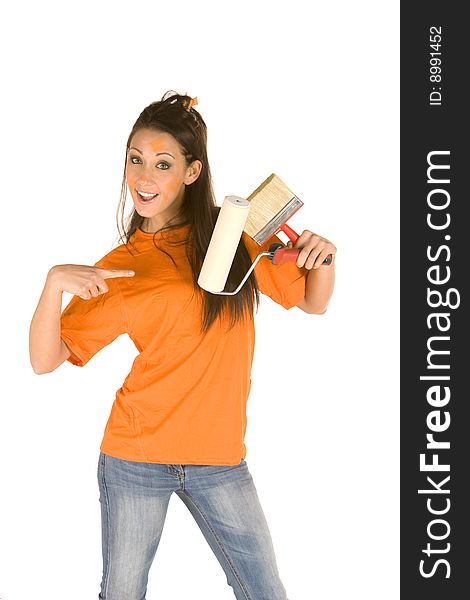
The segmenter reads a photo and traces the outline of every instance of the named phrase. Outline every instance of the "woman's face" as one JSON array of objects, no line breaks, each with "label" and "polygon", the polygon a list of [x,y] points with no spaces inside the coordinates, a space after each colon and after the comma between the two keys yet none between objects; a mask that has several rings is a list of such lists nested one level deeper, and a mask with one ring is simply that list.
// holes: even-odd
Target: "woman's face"
[{"label": "woman's face", "polygon": [[126,162],[126,181],[137,213],[145,218],[142,228],[146,231],[154,232],[164,226],[170,219],[174,217],[183,203],[185,187],[197,179],[203,164],[198,160],[194,161],[187,168],[184,156],[176,139],[170,134],[149,129],[141,129],[136,132],[131,140]]}]

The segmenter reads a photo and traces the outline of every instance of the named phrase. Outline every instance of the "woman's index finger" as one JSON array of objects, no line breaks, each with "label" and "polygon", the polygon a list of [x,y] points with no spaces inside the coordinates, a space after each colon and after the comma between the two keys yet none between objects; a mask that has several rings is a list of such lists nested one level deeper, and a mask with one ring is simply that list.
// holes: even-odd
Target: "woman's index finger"
[{"label": "woman's index finger", "polygon": [[100,268],[102,277],[106,279],[106,278],[125,277],[131,277],[135,275],[135,273],[133,270],[125,269],[104,269],[99,267],[97,268]]}]

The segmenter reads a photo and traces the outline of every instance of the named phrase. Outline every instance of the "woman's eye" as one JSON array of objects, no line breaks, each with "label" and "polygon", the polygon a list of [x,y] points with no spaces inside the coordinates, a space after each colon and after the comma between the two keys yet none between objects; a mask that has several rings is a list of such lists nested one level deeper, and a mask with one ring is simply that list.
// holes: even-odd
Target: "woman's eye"
[{"label": "woman's eye", "polygon": [[[141,162],[142,162],[140,158],[136,156],[131,156],[130,155],[129,160],[132,164],[141,164]],[[164,165],[164,168],[160,168],[160,170],[165,170],[169,169],[171,165],[164,161],[160,161],[157,165],[157,166]]]}]

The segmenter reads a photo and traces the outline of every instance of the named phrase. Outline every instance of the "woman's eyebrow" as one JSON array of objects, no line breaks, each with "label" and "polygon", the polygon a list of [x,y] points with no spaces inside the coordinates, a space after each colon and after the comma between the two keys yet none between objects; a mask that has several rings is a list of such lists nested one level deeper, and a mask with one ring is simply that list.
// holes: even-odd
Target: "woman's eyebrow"
[{"label": "woman's eyebrow", "polygon": [[[175,157],[171,154],[167,152],[161,152],[154,155],[156,156],[164,154],[168,154],[173,158]],[[142,155],[143,153],[138,149],[134,147],[130,147],[129,149],[133,149],[140,153]]]}]

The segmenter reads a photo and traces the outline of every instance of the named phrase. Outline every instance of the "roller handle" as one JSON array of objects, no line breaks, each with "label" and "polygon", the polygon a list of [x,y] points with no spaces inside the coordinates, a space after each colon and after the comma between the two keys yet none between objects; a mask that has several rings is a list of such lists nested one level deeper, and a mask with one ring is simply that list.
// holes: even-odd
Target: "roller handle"
[{"label": "roller handle", "polygon": [[296,262],[299,255],[300,251],[299,249],[288,248],[284,247],[279,247],[279,249],[273,249],[272,246],[276,246],[274,244],[270,246],[270,251],[273,252],[272,261],[273,264],[276,265],[286,262]]},{"label": "roller handle", "polygon": [[[282,250],[278,250],[274,259],[273,257],[273,264],[278,264],[281,262],[296,262],[297,257],[300,252],[298,249],[288,249]],[[294,244],[300,236],[290,227],[285,223],[279,227],[289,238]],[[322,264],[327,265],[331,264],[332,260],[332,256],[330,253],[324,260]],[[278,258],[277,256],[281,251],[282,253]]]}]

